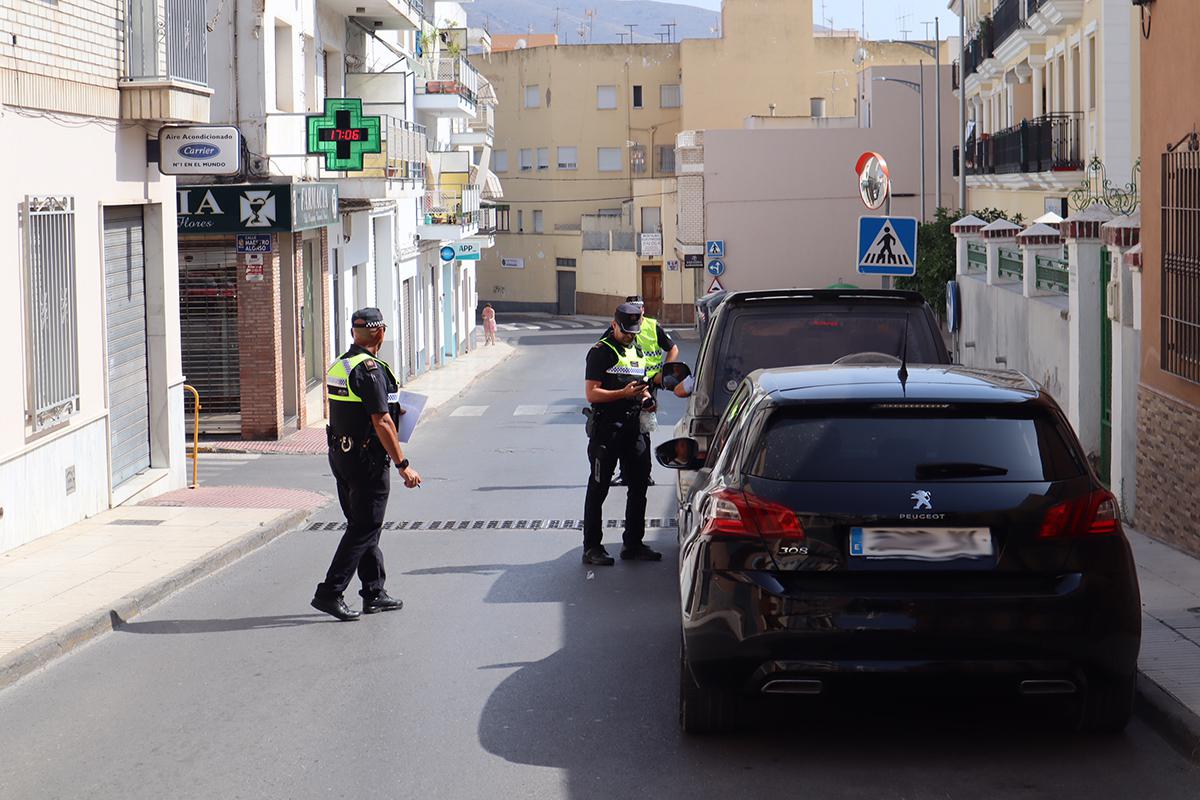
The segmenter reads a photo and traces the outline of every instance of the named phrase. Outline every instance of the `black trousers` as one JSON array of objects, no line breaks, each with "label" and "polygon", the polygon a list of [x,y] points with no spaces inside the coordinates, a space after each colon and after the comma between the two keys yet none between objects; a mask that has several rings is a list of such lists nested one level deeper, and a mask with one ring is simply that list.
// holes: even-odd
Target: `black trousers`
[{"label": "black trousers", "polygon": [[340,505],[347,520],[347,528],[335,552],[324,582],[318,585],[315,595],[327,598],[340,597],[349,585],[356,571],[362,583],[361,596],[372,597],[383,590],[386,576],[379,540],[390,490],[390,468],[386,458],[364,459],[357,453],[330,451],[329,462],[336,480]]},{"label": "black trousers", "polygon": [[584,549],[600,546],[603,536],[603,505],[608,495],[613,472],[619,463],[628,488],[623,542],[626,547],[641,545],[645,534],[646,495],[651,466],[648,437],[642,437],[636,418],[620,425],[598,424],[594,436],[589,440],[588,451],[590,471],[586,494],[584,517]]}]

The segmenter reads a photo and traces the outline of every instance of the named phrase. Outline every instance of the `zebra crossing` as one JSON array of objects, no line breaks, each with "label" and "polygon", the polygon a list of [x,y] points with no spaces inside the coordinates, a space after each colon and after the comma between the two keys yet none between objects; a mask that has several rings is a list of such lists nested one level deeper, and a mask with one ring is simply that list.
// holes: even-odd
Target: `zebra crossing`
[{"label": "zebra crossing", "polygon": [[510,411],[489,405],[459,405],[449,412],[448,418],[478,418],[487,415],[495,416],[499,414],[515,417],[541,417],[563,415],[580,415],[582,405],[576,404],[572,405],[560,404],[555,405],[545,404],[518,404]]},{"label": "zebra crossing", "polygon": [[544,320],[524,322],[498,323],[497,330],[511,332],[545,330],[569,330],[602,332],[605,328],[596,324],[570,320]]}]

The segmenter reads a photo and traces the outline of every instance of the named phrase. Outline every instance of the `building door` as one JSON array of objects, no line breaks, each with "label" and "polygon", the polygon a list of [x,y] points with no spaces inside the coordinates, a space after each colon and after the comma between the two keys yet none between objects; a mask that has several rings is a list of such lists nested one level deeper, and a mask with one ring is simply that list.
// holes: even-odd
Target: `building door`
[{"label": "building door", "polygon": [[402,328],[404,340],[402,350],[404,354],[403,377],[408,378],[414,376],[416,369],[416,357],[415,342],[416,336],[414,294],[413,285],[416,279],[411,278],[404,281],[402,285]]},{"label": "building door", "polygon": [[[187,382],[196,388],[202,398],[201,430],[207,433],[237,433],[241,431],[238,319],[238,270],[234,236],[181,239],[179,247],[180,311],[182,366]],[[191,434],[192,414],[184,416],[187,432]]]},{"label": "building door", "polygon": [[325,371],[321,331],[320,274],[314,252],[316,243],[312,240],[305,240],[302,245],[303,297],[303,306],[301,310],[301,336],[305,367],[306,388],[310,389],[320,384]]},{"label": "building door", "polygon": [[561,316],[572,316],[576,314],[576,271],[557,271],[557,314]]},{"label": "building door", "polygon": [[107,207],[104,212],[104,260],[106,284],[106,315],[110,450],[112,466],[112,487],[117,487],[150,467],[150,422],[143,235],[143,215],[141,206]]},{"label": "building door", "polygon": [[644,265],[642,269],[642,296],[645,303],[645,313],[649,316],[658,319],[662,318],[663,288],[662,267],[657,265]]},{"label": "building door", "polygon": [[1112,350],[1113,344],[1112,325],[1108,315],[1108,300],[1109,282],[1111,278],[1110,250],[1105,246],[1101,251],[1100,290],[1101,348],[1101,378],[1100,461],[1098,469],[1102,481],[1107,487],[1111,480],[1112,448],[1112,395],[1113,391],[1112,368]]}]

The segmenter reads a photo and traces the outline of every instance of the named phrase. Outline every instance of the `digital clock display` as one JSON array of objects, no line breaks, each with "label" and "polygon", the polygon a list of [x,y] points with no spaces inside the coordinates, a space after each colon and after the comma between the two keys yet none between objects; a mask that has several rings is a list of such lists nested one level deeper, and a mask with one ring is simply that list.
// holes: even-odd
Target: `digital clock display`
[{"label": "digital clock display", "polygon": [[319,130],[318,135],[320,141],[344,142],[355,141],[365,141],[368,134],[367,130],[362,128],[324,128]]}]

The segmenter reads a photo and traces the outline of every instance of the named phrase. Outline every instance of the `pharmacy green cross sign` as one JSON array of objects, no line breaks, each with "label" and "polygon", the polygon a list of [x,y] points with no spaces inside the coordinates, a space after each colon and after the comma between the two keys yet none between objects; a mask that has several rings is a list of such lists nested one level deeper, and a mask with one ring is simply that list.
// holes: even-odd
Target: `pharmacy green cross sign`
[{"label": "pharmacy green cross sign", "polygon": [[325,155],[325,169],[332,171],[363,171],[363,153],[380,153],[382,149],[381,132],[381,119],[377,116],[364,116],[362,112],[362,100],[357,98],[327,98],[324,103],[324,114],[307,116],[307,153],[315,155]]}]

